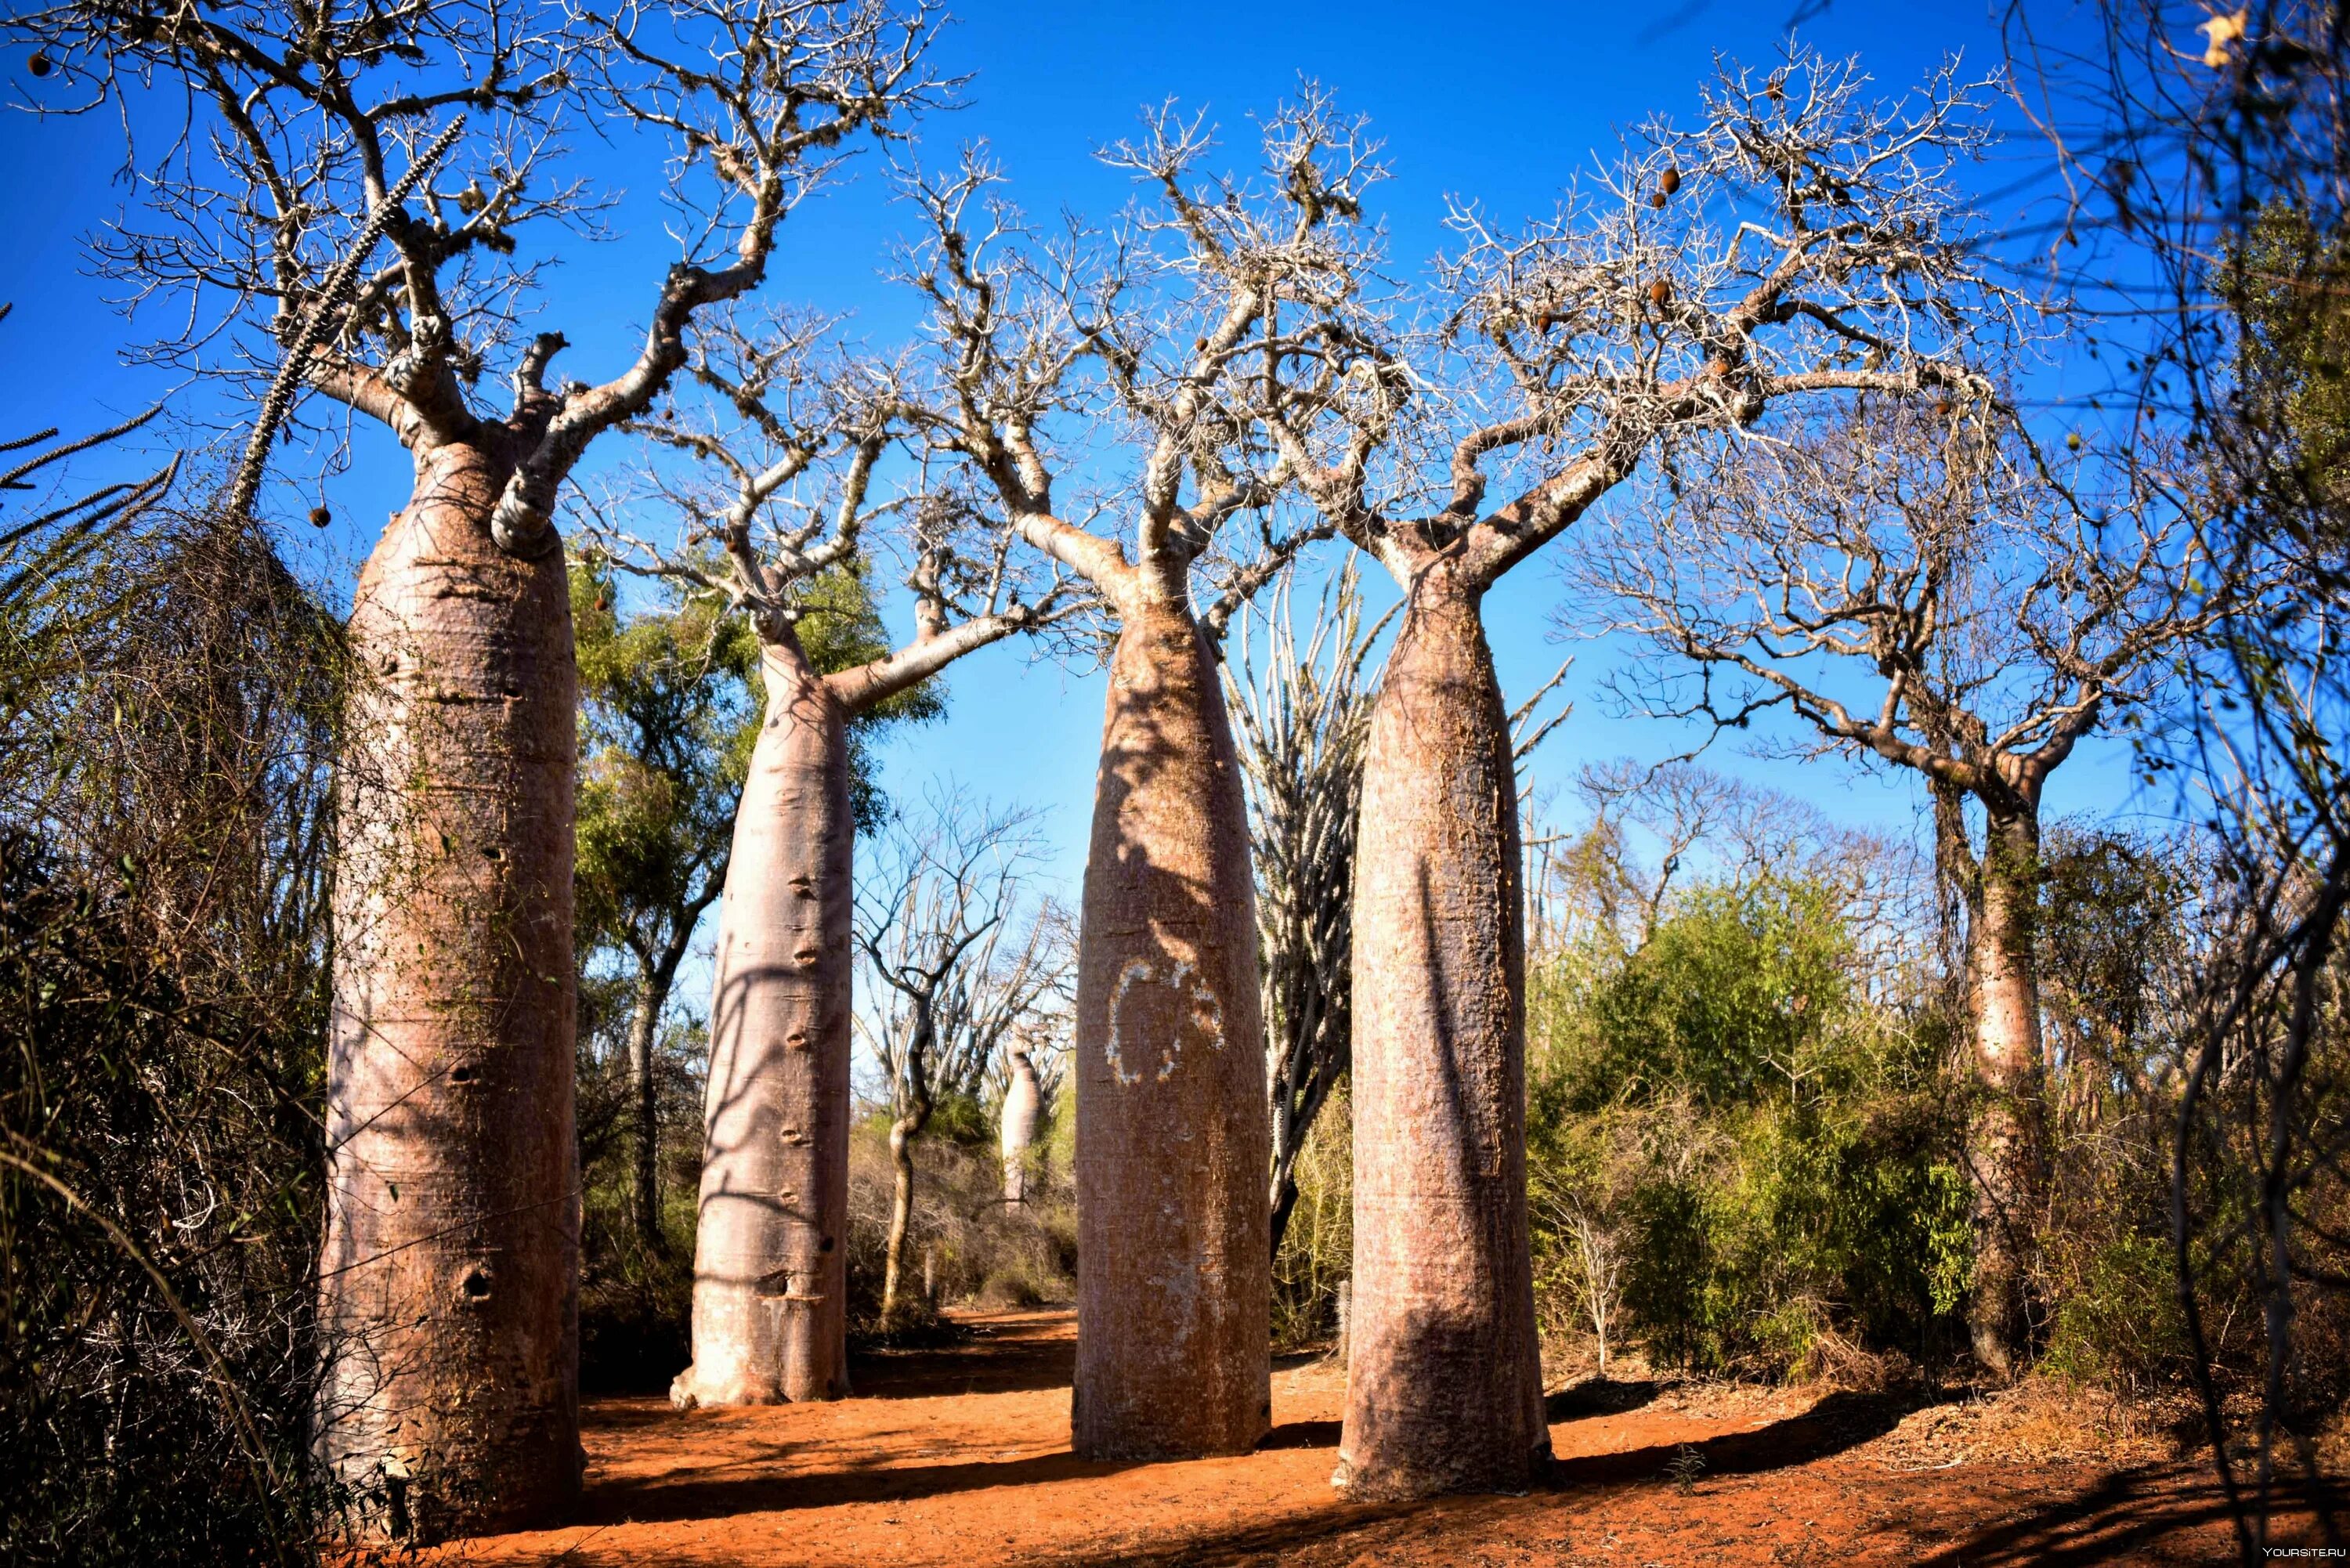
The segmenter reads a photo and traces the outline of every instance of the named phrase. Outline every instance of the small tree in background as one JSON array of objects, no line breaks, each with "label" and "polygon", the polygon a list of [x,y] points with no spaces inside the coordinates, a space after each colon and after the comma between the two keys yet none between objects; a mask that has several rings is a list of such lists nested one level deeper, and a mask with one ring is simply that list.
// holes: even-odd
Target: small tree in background
[{"label": "small tree in background", "polygon": [[572,608],[581,679],[582,763],[577,818],[577,943],[584,974],[606,953],[620,959],[628,989],[625,1064],[629,1088],[632,1228],[640,1245],[655,1254],[666,1251],[659,1193],[660,1045],[671,988],[704,914],[723,888],[733,816],[756,720],[750,690],[754,659],[748,639],[720,605],[686,599],[629,617],[619,607],[610,574],[590,560],[573,566]]},{"label": "small tree in background", "polygon": [[[1787,426],[1785,441],[1669,475],[1595,532],[1574,567],[1582,593],[1575,620],[1638,636],[1682,668],[1627,678],[1631,696],[1650,711],[1734,729],[1783,707],[1818,734],[1815,747],[1920,774],[1936,804],[1938,858],[1966,899],[1965,996],[1979,1095],[1970,1164],[1980,1233],[1973,1315],[1976,1355],[1995,1376],[2013,1376],[2032,1350],[2031,1248],[2045,1172],[2042,1021],[2033,929],[2042,874],[2040,805],[2050,777],[2091,734],[2150,700],[2169,669],[2256,583],[2222,583],[2181,513],[2156,497],[2076,493],[2050,476],[2006,421],[1947,401],[1871,402]],[[2076,463],[2071,483],[2094,486],[2098,473]],[[1981,815],[1979,839],[1963,818],[1968,805]]]},{"label": "small tree in background", "polygon": [[1042,850],[1033,811],[985,809],[959,793],[936,795],[919,813],[897,818],[881,837],[876,865],[862,881],[858,936],[864,967],[879,992],[868,1003],[868,1037],[889,1087],[893,1198],[884,1259],[881,1312],[884,1331],[894,1327],[901,1311],[903,1268],[915,1203],[915,1148],[942,1096],[975,1102],[988,1074],[1025,1027],[1062,1005],[1074,964],[1066,922],[1048,905],[1032,904],[1030,890]]}]

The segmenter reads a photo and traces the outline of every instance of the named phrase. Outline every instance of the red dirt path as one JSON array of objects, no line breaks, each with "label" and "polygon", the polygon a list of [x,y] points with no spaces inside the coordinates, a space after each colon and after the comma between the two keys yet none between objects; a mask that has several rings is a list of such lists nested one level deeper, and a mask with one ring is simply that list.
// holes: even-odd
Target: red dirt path
[{"label": "red dirt path", "polygon": [[[1887,1438],[1915,1405],[1878,1396],[1691,1392],[1637,1384],[1553,1398],[1556,1477],[1530,1496],[1458,1498],[1405,1506],[1351,1505],[1331,1489],[1344,1373],[1326,1361],[1294,1358],[1276,1365],[1273,1434],[1263,1450],[1242,1458],[1134,1466],[1079,1462],[1068,1453],[1068,1386],[1075,1328],[1066,1311],[968,1315],[976,1338],[954,1348],[868,1358],[857,1366],[858,1397],[837,1404],[679,1413],[651,1397],[590,1401],[585,1420],[591,1463],[581,1521],[573,1527],[468,1542],[445,1561],[631,1565],[1110,1563],[1702,1564],[2001,1564],[2225,1562],[2233,1556],[2226,1518],[2202,1471],[2184,1467],[1991,1462],[1918,1469],[1914,1448]],[[1667,1471],[1687,1449],[1704,1461],[1686,1491]]]}]

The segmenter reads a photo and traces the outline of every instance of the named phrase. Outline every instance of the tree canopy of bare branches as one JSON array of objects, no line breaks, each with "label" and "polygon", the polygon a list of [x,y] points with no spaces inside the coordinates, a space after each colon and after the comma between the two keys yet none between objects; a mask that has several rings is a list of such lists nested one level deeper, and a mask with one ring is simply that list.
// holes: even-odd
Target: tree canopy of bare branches
[{"label": "tree canopy of bare branches", "polygon": [[[1340,1475],[1368,1496],[1521,1483],[1545,1444],[1524,1238],[1522,863],[1506,716],[1479,616],[1484,592],[1651,461],[1669,465],[1694,447],[1749,444],[1772,406],[1789,399],[1930,395],[1985,406],[1998,396],[1984,366],[2031,325],[2022,303],[1985,261],[1960,175],[1988,147],[1991,83],[1967,80],[1953,59],[1906,97],[1880,98],[1860,66],[1795,47],[1762,69],[1721,63],[1691,125],[1655,119],[1551,217],[1512,228],[1464,200],[1450,212],[1458,247],[1440,263],[1434,326],[1405,332],[1367,259],[1339,265],[1329,287],[1334,325],[1292,350],[1263,355],[1246,385],[1253,421],[1325,522],[1386,565],[1408,597],[1368,743],[1356,906],[1357,1360]],[[1425,1118],[1437,1081],[1474,1086],[1441,1098],[1460,1111],[1440,1129]],[[1445,1302],[1440,1335],[1424,1327],[1430,1301]]]},{"label": "tree canopy of bare branches", "polygon": [[[1095,587],[1117,626],[1088,872],[1074,1055],[1082,1276],[1074,1442],[1078,1452],[1100,1459],[1246,1451],[1264,1432],[1269,1385],[1268,1135],[1245,804],[1212,645],[1235,607],[1329,525],[1274,502],[1287,468],[1245,418],[1246,386],[1259,363],[1335,327],[1333,290],[1368,252],[1360,197],[1384,175],[1372,145],[1312,87],[1261,125],[1261,160],[1244,174],[1221,172],[1208,122],[1164,107],[1104,158],[1132,175],[1142,194],[1112,228],[1037,234],[999,192],[1000,172],[976,150],[953,170],[909,182],[928,229],[902,268],[929,307],[917,401],[930,447],[961,463],[1022,535]],[[1066,475],[1106,425],[1104,480],[1087,493]]]}]

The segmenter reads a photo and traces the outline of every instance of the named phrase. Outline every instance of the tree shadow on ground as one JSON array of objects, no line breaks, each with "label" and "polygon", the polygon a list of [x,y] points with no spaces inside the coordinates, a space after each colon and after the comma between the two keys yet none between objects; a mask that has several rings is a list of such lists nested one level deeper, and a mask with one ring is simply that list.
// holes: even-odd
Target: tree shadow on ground
[{"label": "tree shadow on ground", "polygon": [[[1992,1568],[2017,1565],[2209,1562],[2214,1551],[2233,1557],[2226,1496],[2206,1469],[2169,1465],[2137,1467],[2103,1475],[2089,1488],[1980,1529],[1963,1541],[1917,1559],[1922,1568]],[[2323,1544],[2341,1548],[2340,1514],[2345,1501],[2342,1489],[2329,1485],[2280,1502],[2272,1515],[2271,1541],[2278,1546]]]},{"label": "tree shadow on ground", "polygon": [[1889,1432],[1903,1417],[1932,1400],[1930,1397],[1912,1394],[1870,1394],[1837,1390],[1824,1397],[1801,1415],[1786,1417],[1752,1431],[1726,1434],[1694,1443],[1654,1446],[1621,1452],[1554,1460],[1544,1489],[1560,1491],[1655,1480],[1688,1449],[1703,1462],[1695,1473],[1707,1476],[1751,1474],[1804,1465],[1831,1458]]},{"label": "tree shadow on ground", "polygon": [[1073,1379],[1076,1348],[1073,1337],[1020,1334],[998,1334],[983,1326],[972,1329],[964,1344],[918,1349],[863,1352],[851,1358],[851,1385],[856,1397],[891,1399],[1000,1394],[1070,1387]]},{"label": "tree shadow on ground", "polygon": [[[1553,1461],[1537,1490],[1523,1496],[1452,1496],[1409,1502],[1377,1504],[1337,1502],[1302,1518],[1191,1538],[1152,1553],[1127,1548],[1101,1556],[1067,1558],[1069,1563],[1136,1564],[1157,1568],[1183,1564],[1284,1559],[1308,1546],[1324,1543],[1347,1561],[1378,1561],[1384,1527],[1405,1526],[1430,1513],[1443,1513],[1448,1532],[1564,1510],[1581,1511],[1596,1494],[1623,1487],[1658,1485],[1686,1448],[1696,1452],[1703,1476],[1743,1475],[1801,1467],[1837,1455],[1883,1435],[1925,1401],[1923,1396],[1830,1393],[1804,1413],[1750,1432],[1728,1434],[1688,1445],[1656,1445],[1632,1450]],[[1277,1428],[1262,1447],[1336,1447],[1339,1423],[1305,1421]],[[1606,1396],[1646,1403],[1658,1392],[1653,1385],[1624,1385]]]},{"label": "tree shadow on ground", "polygon": [[570,1523],[597,1526],[625,1522],[672,1522],[726,1520],[738,1514],[788,1511],[857,1503],[894,1502],[988,1489],[1042,1484],[1075,1479],[1107,1477],[1134,1467],[1132,1463],[1084,1461],[1065,1450],[998,1461],[972,1460],[935,1465],[887,1466],[783,1474],[742,1473],[744,1466],[729,1466],[727,1473],[682,1478],[608,1479],[592,1484]]},{"label": "tree shadow on ground", "polygon": [[[714,1475],[603,1480],[592,1487],[574,1522],[590,1525],[722,1519],[743,1513],[785,1511],[858,1502],[899,1501],[983,1490],[1112,1475],[1133,1465],[1084,1461],[1063,1450],[1004,1460],[861,1468],[793,1474],[746,1473],[740,1463]],[[1392,1505],[1334,1503],[1305,1519],[1185,1542],[1158,1555],[1138,1556],[1128,1549],[1097,1561],[1168,1563],[1211,1559],[1220,1554],[1276,1553],[1342,1531],[1406,1518],[1435,1506],[1472,1518],[1496,1510],[1512,1513],[1555,1505],[1561,1494],[1655,1480],[1680,1452],[1680,1446],[1656,1446],[1623,1453],[1574,1459],[1554,1464],[1540,1492],[1523,1498],[1455,1498]],[[1834,1454],[1887,1430],[1910,1407],[1883,1396],[1831,1395],[1810,1411],[1752,1433],[1728,1435],[1693,1445],[1710,1475],[1747,1473],[1804,1464]],[[1264,1447],[1336,1447],[1338,1422],[1295,1422],[1275,1429]],[[622,1412],[638,1425],[651,1413],[649,1409]]]},{"label": "tree shadow on ground", "polygon": [[1544,1402],[1545,1419],[1552,1424],[1632,1411],[1653,1402],[1662,1391],[1662,1385],[1654,1379],[1622,1381],[1594,1377],[1547,1394]]},{"label": "tree shadow on ground", "polygon": [[1258,1451],[1322,1448],[1336,1448],[1340,1438],[1342,1423],[1336,1420],[1310,1420],[1284,1423],[1272,1428],[1256,1446]]}]

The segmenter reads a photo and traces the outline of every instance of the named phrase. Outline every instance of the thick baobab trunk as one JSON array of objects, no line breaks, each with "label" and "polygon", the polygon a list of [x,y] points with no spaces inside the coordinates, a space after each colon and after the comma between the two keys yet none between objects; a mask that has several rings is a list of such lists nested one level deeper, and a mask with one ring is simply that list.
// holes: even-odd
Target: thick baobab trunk
[{"label": "thick baobab trunk", "polygon": [[1982,1095],[1969,1135],[1977,1241],[1970,1327],[1976,1356],[1985,1369],[2004,1379],[2016,1374],[2030,1345],[2026,1271],[2037,1187],[2039,1099],[2042,1060],[2041,1012],[2033,942],[2038,873],[2038,823],[2028,810],[1991,814],[1970,942],[1968,990],[1974,1065]]},{"label": "thick baobab trunk", "polygon": [[1270,1156],[1249,850],[1241,777],[1211,650],[1186,607],[1160,602],[1128,613],[1115,651],[1085,888],[1074,1064],[1079,1247],[1079,1334],[1073,1401],[1074,1449],[1085,1459],[1144,1459],[1247,1451],[1269,1428],[1269,1227],[1265,1176]]},{"label": "thick baobab trunk", "polygon": [[1354,1282],[1347,1398],[1336,1480],[1362,1498],[1410,1497],[1448,1490],[1525,1489],[1547,1450],[1532,1288],[1523,1130],[1523,963],[1516,796],[1506,718],[1475,600],[1440,565],[1418,578],[1374,711],[1367,748],[1353,922]]},{"label": "thick baobab trunk", "polygon": [[[892,1123],[889,1137],[893,1173],[892,1205],[885,1248],[885,1268],[881,1310],[885,1323],[895,1316],[900,1290],[906,1245],[910,1229],[915,1174],[911,1146],[926,1116],[902,1116]],[[926,1295],[928,1273],[926,1263]]]},{"label": "thick baobab trunk", "polygon": [[1000,1117],[1000,1137],[1004,1203],[1015,1206],[1025,1203],[1028,1158],[1041,1117],[1042,1096],[1038,1075],[1025,1046],[1015,1043],[1007,1049],[1009,1082]]},{"label": "thick baobab trunk", "polygon": [[660,1220],[658,1179],[658,1085],[656,1060],[660,1019],[670,990],[664,979],[650,970],[639,976],[631,1019],[628,1047],[635,1127],[633,1183],[639,1240],[650,1251],[663,1251],[665,1241]]},{"label": "thick baobab trunk", "polygon": [[681,1407],[832,1399],[846,1396],[846,1273],[853,827],[843,711],[795,643],[769,647],[763,661],[767,702],[739,808],[720,920],[691,1314],[693,1363],[673,1382],[671,1399]]},{"label": "thick baobab trunk", "polygon": [[529,562],[502,553],[487,524],[506,469],[481,448],[446,445],[419,459],[416,495],[389,528],[359,576],[348,631],[359,678],[339,771],[341,835],[327,1115],[328,1224],[321,1261],[319,1325],[326,1355],[315,1438],[322,1459],[360,1498],[368,1526],[427,1539],[553,1522],[579,1494],[577,1379],[579,1196],[574,1134],[573,804],[576,680],[564,562],[558,550]]}]

